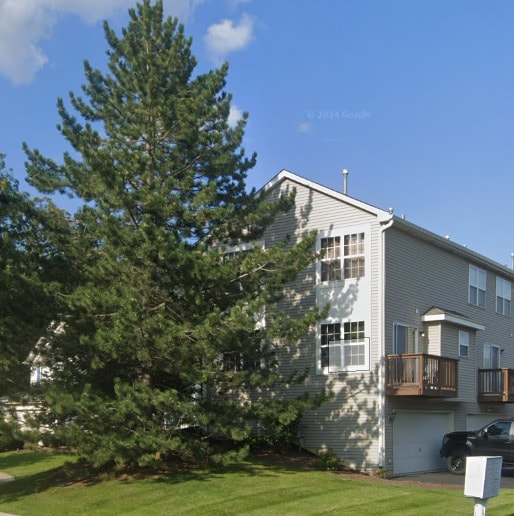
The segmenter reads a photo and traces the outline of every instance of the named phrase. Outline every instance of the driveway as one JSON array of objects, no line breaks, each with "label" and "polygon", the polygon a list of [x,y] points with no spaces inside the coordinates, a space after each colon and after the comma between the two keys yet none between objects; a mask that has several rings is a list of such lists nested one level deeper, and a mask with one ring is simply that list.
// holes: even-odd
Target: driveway
[{"label": "driveway", "polygon": [[[439,472],[436,472],[413,474],[396,477],[393,480],[400,482],[413,482],[427,484],[428,488],[430,484],[439,485],[446,485],[450,488],[456,488],[461,486],[464,491],[465,475],[456,475],[452,474],[447,471],[443,471]],[[502,469],[502,475],[500,487],[507,489],[514,489],[514,468],[511,467]]]}]

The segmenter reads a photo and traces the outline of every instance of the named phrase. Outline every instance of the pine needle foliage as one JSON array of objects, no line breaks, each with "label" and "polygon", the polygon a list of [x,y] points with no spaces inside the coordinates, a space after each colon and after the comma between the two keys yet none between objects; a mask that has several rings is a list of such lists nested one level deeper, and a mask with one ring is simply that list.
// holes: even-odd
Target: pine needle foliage
[{"label": "pine needle foliage", "polygon": [[57,310],[53,303],[55,291],[63,264],[59,248],[59,240],[67,230],[67,222],[61,211],[54,206],[48,199],[31,199],[28,194],[20,192],[18,183],[5,167],[5,156],[0,154],[0,395],[3,400],[20,401],[29,386],[29,371],[26,360],[39,336],[43,333],[48,323],[48,318]]},{"label": "pine needle foliage", "polygon": [[285,288],[313,259],[313,236],[296,243],[287,241],[268,248],[256,244],[276,215],[293,207],[293,195],[271,202],[246,186],[247,175],[256,162],[255,154],[247,157],[242,144],[247,113],[233,127],[229,123],[231,95],[225,92],[228,64],[206,73],[195,73],[196,62],[183,26],[174,18],[164,18],[162,1],[144,1],[129,10],[130,21],[119,35],[104,23],[109,68],[104,72],[84,62],[86,82],[80,96],[70,92],[69,103],[59,98],[60,132],[71,147],[60,164],[25,145],[29,182],[43,193],[66,193],[80,203],[62,248],[71,276],[62,278],[61,313],[66,314],[65,332],[51,337],[51,345],[39,350],[52,370],[52,378],[45,386],[45,424],[53,430],[45,437],[74,448],[93,466],[137,467],[161,465],[167,461],[224,461],[244,453],[258,430],[262,435],[289,427],[304,410],[322,402],[324,395],[285,400],[270,395],[282,386],[302,381],[302,374],[281,378],[276,366],[274,347],[284,341],[298,339],[318,318],[315,310],[294,321],[275,308]]}]

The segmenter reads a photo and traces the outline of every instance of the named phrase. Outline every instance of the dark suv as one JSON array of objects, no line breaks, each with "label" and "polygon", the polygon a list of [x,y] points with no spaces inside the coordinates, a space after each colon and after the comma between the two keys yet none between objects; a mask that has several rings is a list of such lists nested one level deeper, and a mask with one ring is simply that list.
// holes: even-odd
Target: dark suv
[{"label": "dark suv", "polygon": [[445,434],[442,441],[442,447],[440,451],[441,456],[447,458],[447,465],[450,472],[456,474],[464,474],[465,470],[465,461],[467,456],[479,456],[483,455],[494,456],[502,456],[504,465],[514,465],[514,418],[508,418],[495,420],[477,431],[458,431]]}]

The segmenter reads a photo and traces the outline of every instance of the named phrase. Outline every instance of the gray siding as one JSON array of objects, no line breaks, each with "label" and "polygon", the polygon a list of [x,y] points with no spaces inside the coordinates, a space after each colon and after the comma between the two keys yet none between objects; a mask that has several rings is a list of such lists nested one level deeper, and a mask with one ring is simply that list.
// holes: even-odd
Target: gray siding
[{"label": "gray siding", "polygon": [[[305,391],[316,393],[323,389],[333,391],[334,398],[323,406],[304,415],[300,433],[302,446],[313,451],[325,447],[333,448],[346,464],[361,469],[374,469],[380,465],[380,402],[384,399],[383,431],[386,470],[392,469],[394,455],[393,442],[395,412],[400,411],[447,414],[449,428],[441,429],[441,435],[449,429],[465,429],[468,415],[476,419],[514,414],[513,406],[504,404],[480,404],[476,402],[478,369],[482,367],[484,344],[498,345],[502,350],[501,367],[514,367],[514,326],[511,318],[496,313],[496,278],[497,274],[514,283],[514,273],[487,259],[414,226],[395,218],[392,227],[385,229],[385,250],[381,247],[382,230],[381,223],[388,222],[388,214],[352,199],[289,176],[267,193],[272,197],[297,189],[296,206],[291,212],[279,215],[264,237],[266,247],[282,241],[290,234],[295,241],[314,229],[319,232],[352,230],[359,227],[366,227],[367,268],[365,281],[355,283],[353,290],[346,289],[346,285],[321,287],[316,282],[316,263],[309,266],[287,289],[285,299],[277,308],[296,318],[311,308],[326,294],[333,299],[331,313],[334,317],[349,318],[366,312],[366,333],[370,340],[370,371],[343,372],[324,374],[317,368],[317,327],[297,342],[277,343],[277,355],[284,377],[295,371],[309,370],[306,383],[283,390],[279,395],[292,398]],[[451,399],[433,399],[393,396],[379,397],[385,388],[385,375],[381,376],[387,355],[393,352],[393,328],[396,323],[420,329],[419,352],[459,359],[458,397]],[[469,264],[475,265],[487,271],[486,308],[480,308],[468,302]],[[452,312],[484,326],[486,330],[477,330],[442,321],[422,322],[423,315],[434,306]],[[458,341],[459,329],[469,333],[469,356],[459,357]]]},{"label": "gray siding", "polygon": [[[486,263],[476,263],[473,256],[467,257],[452,252],[398,229],[394,226],[386,232],[385,253],[386,257],[385,345],[387,354],[392,352],[393,340],[393,323],[399,321],[426,330],[426,341],[420,340],[420,352],[427,351],[432,354],[459,359],[458,398],[441,400],[427,399],[387,398],[387,414],[391,415],[395,410],[418,409],[421,405],[424,411],[451,411],[454,430],[466,429],[466,414],[490,414],[491,420],[498,416],[507,414],[514,415],[514,407],[509,404],[478,404],[477,399],[477,370],[483,367],[483,350],[486,343],[497,345],[504,350],[501,355],[501,367],[514,367],[514,326],[511,318],[496,313],[496,278],[498,271],[489,269]],[[423,323],[420,317],[433,306],[456,312],[485,326],[485,330],[475,330],[446,323]],[[484,309],[468,303],[469,275],[469,265],[475,265],[487,271],[486,305]],[[468,331],[470,336],[469,357],[459,357],[458,330]],[[386,430],[386,464],[392,464],[392,440],[393,424],[389,421]],[[507,271],[504,277],[512,282]]]},{"label": "gray siding", "polygon": [[[286,181],[280,185],[283,192],[291,191],[293,187],[297,189],[295,210],[279,216],[265,237],[266,246],[282,241],[288,235],[294,235],[296,240],[312,230],[321,231],[349,228],[365,225],[369,227],[366,243],[370,260],[368,265],[371,295],[366,300],[369,313],[367,334],[370,338],[370,372],[319,374],[316,365],[316,329],[296,343],[282,344],[277,348],[282,374],[287,375],[296,370],[310,369],[305,384],[288,389],[282,396],[295,396],[306,390],[315,393],[326,388],[334,393],[334,399],[316,410],[306,413],[302,422],[301,436],[303,446],[314,451],[326,447],[334,449],[347,464],[360,469],[370,469],[378,466],[378,449],[377,445],[378,423],[377,404],[378,386],[376,373],[380,356],[380,349],[377,333],[378,324],[375,300],[378,296],[379,287],[377,278],[378,264],[378,249],[376,241],[379,230],[375,215],[298,184]],[[314,263],[289,287],[286,301],[281,307],[294,318],[316,304],[316,268]]]}]

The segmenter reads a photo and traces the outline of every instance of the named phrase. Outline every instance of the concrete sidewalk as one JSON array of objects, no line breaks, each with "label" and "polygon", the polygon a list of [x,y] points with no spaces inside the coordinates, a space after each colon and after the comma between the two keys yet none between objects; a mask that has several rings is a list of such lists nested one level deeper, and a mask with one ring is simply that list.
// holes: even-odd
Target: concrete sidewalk
[{"label": "concrete sidewalk", "polygon": [[[14,477],[8,474],[1,472],[0,473],[0,484],[8,482],[14,480]],[[0,516],[16,516],[8,513],[0,512]]]}]

